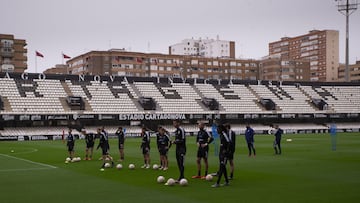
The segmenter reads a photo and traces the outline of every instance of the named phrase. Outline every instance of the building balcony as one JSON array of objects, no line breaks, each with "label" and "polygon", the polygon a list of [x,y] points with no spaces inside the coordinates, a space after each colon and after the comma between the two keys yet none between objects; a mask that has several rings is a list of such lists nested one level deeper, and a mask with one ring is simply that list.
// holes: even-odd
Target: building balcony
[{"label": "building balcony", "polygon": [[14,55],[14,50],[11,48],[1,48],[0,51],[0,55],[3,57],[13,57]]}]

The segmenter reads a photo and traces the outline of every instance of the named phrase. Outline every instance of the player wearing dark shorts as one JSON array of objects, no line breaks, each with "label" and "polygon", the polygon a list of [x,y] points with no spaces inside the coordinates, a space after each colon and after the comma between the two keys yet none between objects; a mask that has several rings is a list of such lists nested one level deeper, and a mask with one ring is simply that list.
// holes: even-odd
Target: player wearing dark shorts
[{"label": "player wearing dark shorts", "polygon": [[113,167],[114,163],[112,160],[112,158],[109,153],[109,147],[108,136],[104,131],[103,129],[99,128],[97,132],[99,137],[99,144],[97,148],[97,149],[101,147],[102,151],[102,156],[103,164],[101,168],[104,168],[107,161],[111,161]]},{"label": "player wearing dark shorts", "polygon": [[248,149],[248,156],[251,157],[253,151],[253,155],[255,158],[256,154],[256,151],[254,145],[254,131],[250,126],[248,123],[246,126],[245,134],[245,138],[247,143]]},{"label": "player wearing dark shorts", "polygon": [[178,121],[173,121],[173,125],[175,128],[175,139],[172,143],[176,145],[176,155],[177,163],[180,173],[178,180],[179,181],[184,178],[184,171],[185,167],[184,166],[186,151],[186,143],[185,130],[181,127],[180,126],[180,122]]},{"label": "player wearing dark shorts", "polygon": [[142,152],[144,159],[144,165],[140,168],[146,168],[146,169],[150,168],[150,132],[146,131],[146,129],[144,126],[142,129],[141,135],[142,139],[141,146]]},{"label": "player wearing dark shorts", "polygon": [[227,135],[230,140],[230,149],[228,154],[228,158],[230,166],[230,175],[229,179],[233,179],[234,169],[234,156],[236,145],[236,136],[234,131],[232,131],[230,124],[225,124],[226,131]]},{"label": "player wearing dark shorts", "polygon": [[119,161],[123,161],[124,159],[124,147],[125,137],[125,133],[123,131],[122,127],[119,127],[117,131],[116,130],[115,134],[118,138],[118,145],[120,157]]},{"label": "player wearing dark shorts", "polygon": [[229,184],[229,180],[227,176],[227,171],[226,166],[228,158],[229,160],[229,156],[231,153],[231,141],[226,129],[223,125],[219,125],[217,130],[220,138],[220,148],[219,157],[220,169],[218,173],[218,177],[217,182],[211,187],[219,187],[220,185],[220,181],[223,174],[225,178],[225,184],[223,185],[228,186]]},{"label": "player wearing dark shorts", "polygon": [[85,137],[86,147],[85,156],[85,160],[92,160],[94,144],[95,144],[95,135],[92,133],[86,133],[86,131],[84,130],[82,130],[82,133]]},{"label": "player wearing dark shorts", "polygon": [[275,131],[274,136],[275,136],[274,145],[275,155],[281,155],[282,151],[281,150],[281,139],[283,132],[283,130],[277,125],[273,126],[275,127]]},{"label": "player wearing dark shorts", "polygon": [[74,158],[74,153],[75,139],[74,135],[72,133],[72,129],[69,128],[68,133],[67,140],[67,144],[69,156],[71,160]]},{"label": "player wearing dark shorts", "polygon": [[169,169],[168,168],[168,151],[171,145],[170,140],[170,138],[165,129],[161,127],[159,127],[158,130],[158,137],[157,141],[158,149],[160,156],[161,165],[160,169],[165,170]]},{"label": "player wearing dark shorts", "polygon": [[[205,130],[205,124],[203,123],[199,123],[199,130],[197,135],[196,142],[198,147],[197,156],[197,165],[198,173],[197,175],[192,177],[193,178],[205,178],[208,173],[208,154],[209,148],[208,144],[209,144],[214,140],[211,134]],[[205,160],[204,161],[205,167],[205,172],[204,176],[201,176],[201,159]]]}]

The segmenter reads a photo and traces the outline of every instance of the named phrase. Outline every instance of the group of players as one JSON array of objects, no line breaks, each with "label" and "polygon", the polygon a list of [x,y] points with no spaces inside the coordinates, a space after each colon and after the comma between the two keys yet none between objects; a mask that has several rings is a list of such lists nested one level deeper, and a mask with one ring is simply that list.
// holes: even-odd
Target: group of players
[{"label": "group of players", "polygon": [[[179,181],[184,178],[186,147],[186,140],[185,131],[180,125],[180,121],[173,121],[175,140],[170,140],[170,133],[163,127],[158,127],[156,135],[157,146],[160,156],[160,170],[168,170],[168,151],[172,145],[176,145],[176,159],[180,175],[177,181]],[[217,129],[215,133],[220,140],[219,161],[219,168],[217,172],[212,174],[218,177],[217,182],[211,187],[219,187],[222,176],[224,176],[225,180],[224,186],[229,186],[229,180],[233,179],[234,171],[234,156],[236,145],[236,137],[235,133],[231,128],[230,124],[222,124],[217,126]],[[199,123],[199,130],[196,137],[197,151],[197,175],[191,177],[194,178],[204,179],[208,174],[208,158],[209,146],[214,140],[213,135],[207,131],[206,131],[204,123]],[[96,137],[100,139],[97,149],[101,148],[102,152],[102,157],[103,163],[101,168],[104,168],[106,163],[111,162],[111,166],[114,166],[114,162],[109,153],[110,148],[107,131],[103,127],[98,129],[97,130],[97,135],[81,130],[86,142],[85,160],[92,160],[93,152]],[[141,134],[141,147],[144,160],[144,165],[140,168],[150,168],[150,133],[146,127],[142,127]],[[256,156],[256,152],[254,144],[254,130],[247,123],[245,133],[245,138],[248,148],[248,156]],[[275,154],[281,154],[281,149],[280,144],[283,131],[276,125],[268,132],[275,135],[274,146]],[[119,162],[124,161],[124,150],[125,134],[121,126],[119,127],[115,133],[118,138],[118,145],[120,157]],[[75,139],[70,128],[67,138],[68,153],[71,159],[74,157],[74,149]],[[205,167],[204,176],[201,176],[201,161],[203,159]],[[226,164],[229,162],[230,168],[230,176],[228,176]]]}]

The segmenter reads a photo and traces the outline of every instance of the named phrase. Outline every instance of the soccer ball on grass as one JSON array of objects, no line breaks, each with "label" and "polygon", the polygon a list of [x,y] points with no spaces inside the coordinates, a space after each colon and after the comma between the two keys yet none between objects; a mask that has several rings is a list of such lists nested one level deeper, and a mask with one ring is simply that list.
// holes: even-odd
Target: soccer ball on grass
[{"label": "soccer ball on grass", "polygon": [[188,184],[188,183],[187,179],[184,178],[180,180],[179,184],[182,186],[187,186]]},{"label": "soccer ball on grass", "polygon": [[165,180],[164,176],[158,176],[157,181],[159,183],[164,183],[165,181]]}]

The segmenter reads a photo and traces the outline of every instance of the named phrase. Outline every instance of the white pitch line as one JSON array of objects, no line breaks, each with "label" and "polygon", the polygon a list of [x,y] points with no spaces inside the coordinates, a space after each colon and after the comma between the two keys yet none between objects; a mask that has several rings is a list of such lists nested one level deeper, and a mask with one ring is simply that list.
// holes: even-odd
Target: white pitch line
[{"label": "white pitch line", "polygon": [[50,165],[41,163],[28,160],[12,156],[4,154],[0,154],[2,156],[15,159],[18,160],[30,163],[37,165],[44,166],[44,167],[53,168],[53,169],[57,168],[57,167]]},{"label": "white pitch line", "polygon": [[26,168],[22,169],[5,169],[1,170],[0,168],[0,172],[8,172],[23,171],[27,171],[42,170],[48,170],[51,168],[46,167],[48,168],[28,168],[24,169]]},{"label": "white pitch line", "polygon": [[37,152],[38,150],[34,148],[27,148],[31,150],[28,151],[20,152],[11,153],[14,155],[23,154],[27,154]]}]

